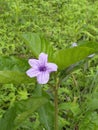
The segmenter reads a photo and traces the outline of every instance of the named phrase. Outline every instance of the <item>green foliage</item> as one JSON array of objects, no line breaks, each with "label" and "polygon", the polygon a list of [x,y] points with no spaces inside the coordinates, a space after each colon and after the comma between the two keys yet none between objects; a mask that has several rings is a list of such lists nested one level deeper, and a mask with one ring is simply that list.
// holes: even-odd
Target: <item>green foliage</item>
[{"label": "green foliage", "polygon": [[9,109],[5,114],[3,118],[1,118],[0,123],[0,127],[1,125],[0,129],[3,130],[12,130],[18,127],[23,121],[29,117],[30,117],[30,115],[42,105],[46,103],[47,101],[48,100],[44,97],[39,96],[41,97],[36,96],[38,97],[33,97],[26,100],[25,100],[18,102],[14,103],[14,106]]},{"label": "green foliage", "polygon": [[98,104],[96,103],[98,100],[98,92],[94,92],[91,94],[87,95],[87,99],[85,103],[84,103],[86,107],[86,110],[89,111],[93,111],[98,109]]},{"label": "green foliage", "polygon": [[91,112],[93,113],[89,112],[91,113],[87,113],[84,119],[80,122],[80,126],[79,130],[85,130],[83,129],[88,130],[97,130],[98,128],[98,116],[97,112]]},{"label": "green foliage", "polygon": [[25,59],[12,56],[8,57],[9,56],[0,56],[0,70],[9,70],[20,71],[25,72],[29,67],[27,60]]},{"label": "green foliage", "polygon": [[[55,0],[49,1],[51,0],[18,0],[14,1],[10,0],[0,0],[0,56],[0,117],[2,117],[0,120],[0,130],[14,130],[13,126],[14,127],[16,124],[17,130],[41,130],[46,129],[53,130],[53,99],[54,99],[52,91],[53,86],[50,87],[54,82],[52,77],[48,85],[44,86],[42,96],[38,97],[39,92],[36,99],[34,98],[31,100],[28,96],[32,97],[32,93],[36,95],[33,87],[37,87],[34,84],[34,80],[27,77],[25,73],[29,66],[26,59],[33,57],[38,57],[39,53],[43,51],[49,54],[49,61],[55,61],[58,65],[60,69],[66,69],[62,72],[63,74],[63,79],[60,85],[59,92],[59,129],[74,130],[72,129],[81,130],[97,130],[98,128],[98,87],[98,71],[97,73],[98,65],[98,57],[96,54],[94,58],[88,60],[87,56],[92,53],[98,52],[98,0],[69,0]],[[72,48],[68,49],[73,42],[77,42],[80,46],[76,48]],[[71,68],[76,65],[78,67],[72,73]],[[45,100],[50,99],[45,105],[41,105],[45,103],[43,97]],[[44,39],[43,34],[47,38],[49,43]],[[82,63],[77,62],[85,58]],[[18,58],[11,56],[13,55],[17,56]],[[68,69],[71,73],[67,73]],[[25,101],[21,101],[24,99],[28,99]],[[20,114],[21,118],[17,115]],[[67,77],[64,77],[65,73]],[[7,111],[8,107],[10,109]],[[43,35],[39,35],[42,33]],[[52,44],[54,47],[53,49]]]},{"label": "green foliage", "polygon": [[47,42],[44,37],[38,34],[34,33],[24,33],[26,34],[22,34],[22,38],[25,42],[27,46],[32,53],[35,57],[39,57],[37,56],[42,52],[47,53],[49,57],[50,58],[51,58],[53,53],[53,49],[52,45]]},{"label": "green foliage", "polygon": [[28,34],[23,34],[22,36],[26,43],[29,48],[29,50],[31,50],[34,56],[35,55],[37,58],[38,56],[41,52],[44,52],[48,54],[50,60],[54,62],[58,65],[59,69],[63,69],[62,70],[71,65],[79,61],[84,59],[86,57],[96,51],[93,51],[93,49],[90,49],[86,47],[82,48],[84,47],[79,47],[67,49],[62,49],[53,54],[53,49],[51,45],[44,40],[44,38],[40,38],[42,37],[37,34],[33,33],[26,33]]},{"label": "green foliage", "polygon": [[98,52],[98,42],[94,41],[83,41],[79,42],[79,45],[83,47],[88,47],[94,49],[97,54]]},{"label": "green foliage", "polygon": [[62,110],[66,110],[66,111],[70,110],[73,114],[75,117],[78,113],[79,115],[80,109],[78,103],[73,102],[69,102],[67,103],[63,103],[59,105],[59,109]]},{"label": "green foliage", "polygon": [[39,108],[38,112],[39,116],[39,121],[40,119],[41,125],[42,123],[44,127],[48,130],[53,130],[54,126],[54,107],[52,103],[49,102],[47,103],[46,104]]},{"label": "green foliage", "polygon": [[29,65],[28,66],[27,60],[17,58],[13,57],[2,57],[1,55],[0,59],[1,63],[0,61],[0,83],[6,83],[4,84],[11,83],[19,84],[24,83],[32,82],[35,80],[33,80],[27,77],[29,76],[26,75],[26,71]]},{"label": "green foliage", "polygon": [[23,84],[27,83],[31,83],[34,82],[34,79],[30,79],[25,73],[16,71],[11,71],[5,70],[7,71],[0,71],[0,83],[7,84],[7,83],[20,84],[25,83]]},{"label": "green foliage", "polygon": [[81,60],[82,60],[87,56],[93,53],[94,51],[91,49],[85,47],[85,48],[80,47],[77,47],[68,49],[63,49],[59,51],[58,51],[55,53],[53,58],[55,63],[58,65],[59,69],[66,69],[64,68],[68,67],[73,64],[80,61]]},{"label": "green foliage", "polygon": [[74,1],[74,0],[70,1],[66,0],[67,1],[61,0],[62,1],[56,0],[48,1],[32,0],[34,1],[28,0],[24,0],[26,1],[20,0],[16,1],[8,0],[4,0],[6,1],[1,0],[0,3],[0,27],[1,31],[0,32],[1,36],[0,41],[0,54],[4,54],[8,55],[13,53],[18,55],[18,53],[27,54],[27,50],[25,48],[24,43],[23,43],[18,35],[22,32],[43,32],[44,34],[55,47],[57,46],[61,48],[65,47],[67,45],[65,44],[70,44],[74,42],[77,42],[83,39],[84,40],[97,40],[98,38],[97,34],[98,34],[97,24],[98,13],[97,4],[98,6],[98,1],[87,1],[79,0]]},{"label": "green foliage", "polygon": [[[45,105],[41,106],[38,110],[39,118],[40,123],[44,126],[45,129],[49,130],[53,130],[54,126],[54,107],[53,103],[49,101],[49,103],[48,101]],[[44,95],[49,98],[51,97],[44,91],[42,91],[42,89],[40,85],[37,85],[35,91],[34,89],[34,93],[33,96],[35,94],[39,96],[40,94],[40,96]]]},{"label": "green foliage", "polygon": [[[54,127],[54,107],[52,102],[48,101],[48,102],[44,104],[43,99],[37,97],[45,96],[45,99],[50,99],[50,97],[44,90],[43,92],[41,86],[37,86],[37,87],[34,92],[34,94],[37,96],[31,100],[23,101],[17,102],[19,103],[14,103],[14,106],[9,109],[1,119],[1,124],[5,124],[6,125],[2,125],[2,130],[4,130],[8,129],[8,124],[10,124],[9,129],[17,129],[27,117],[31,117],[30,116],[33,112],[37,110],[39,116],[39,120],[41,124],[43,127],[44,128],[48,130],[52,130]],[[77,47],[68,49],[68,48],[63,49],[59,50],[53,54],[53,57],[49,50],[47,49],[51,50],[46,42],[42,42],[41,41],[39,35],[37,38],[37,34],[34,34],[34,35],[30,33],[27,36],[25,33],[26,39],[27,44],[28,42],[29,48],[29,49],[32,48],[31,50],[33,54],[37,57],[37,56],[42,50],[40,49],[45,49],[47,53],[51,54],[51,55],[49,55],[51,59],[50,60],[55,62],[58,65],[59,69],[63,70],[64,69],[71,66],[71,65],[76,63],[85,58],[91,54],[95,52],[94,47],[93,49],[88,47]],[[1,63],[1,70],[3,69],[3,71],[1,71],[0,72],[1,77],[0,80],[1,83],[11,83],[15,84],[15,83],[19,84],[24,83],[33,82],[33,80],[28,78],[25,73],[26,69],[24,68],[28,68],[28,65],[25,64],[26,61],[22,59],[23,60],[17,58],[11,57],[12,58],[5,57],[1,57],[2,62]],[[70,128],[76,127],[77,124],[81,117],[85,111],[89,112],[93,112],[97,109],[98,105],[96,105],[96,103],[97,99],[95,97],[94,99],[89,101],[90,98],[86,99],[84,105],[83,103],[84,110],[84,111],[81,111],[79,104],[76,102],[79,97],[74,98],[74,100],[66,103],[62,103],[59,105],[59,109],[62,110],[71,111],[71,113],[67,112],[67,116],[76,119],[72,122],[76,122],[75,124],[73,123]],[[70,118],[68,121],[64,122],[64,120],[61,116],[60,119],[64,123],[59,123],[59,128],[62,129],[63,125],[69,125],[71,120]],[[78,124],[79,129],[81,130],[82,127],[81,124]],[[76,86],[77,87],[77,84],[74,78],[73,76],[73,79]],[[35,52],[34,47],[36,43],[36,50]],[[81,116],[78,117],[78,116],[81,112]],[[78,88],[77,89],[79,95],[79,91]],[[39,100],[37,102],[37,98],[41,100]],[[29,35],[30,34],[30,40],[29,37],[28,39]],[[44,43],[44,47],[43,48],[43,43]],[[32,104],[31,102],[33,102],[33,106]],[[67,55],[67,57],[64,56]],[[72,94],[74,92],[73,90]],[[86,107],[84,107],[85,104]],[[85,114],[84,118],[86,116]],[[8,68],[7,66],[8,63]],[[92,106],[94,107],[89,107]],[[27,105],[27,109],[26,107]],[[11,119],[10,117],[11,115]],[[8,121],[9,119],[9,123]],[[13,123],[12,121],[13,119]]]}]

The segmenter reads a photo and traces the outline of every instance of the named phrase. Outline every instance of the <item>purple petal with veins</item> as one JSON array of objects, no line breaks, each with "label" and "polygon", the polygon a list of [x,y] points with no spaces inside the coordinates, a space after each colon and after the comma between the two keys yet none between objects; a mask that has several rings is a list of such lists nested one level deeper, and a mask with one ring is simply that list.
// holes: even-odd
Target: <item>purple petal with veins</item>
[{"label": "purple petal with veins", "polygon": [[35,77],[39,75],[40,73],[38,69],[30,68],[30,69],[26,71],[26,74],[30,77]]},{"label": "purple petal with veins", "polygon": [[52,72],[53,71],[57,71],[57,67],[58,68],[56,64],[52,63],[47,63],[47,71]]},{"label": "purple petal with veins", "polygon": [[49,74],[46,70],[46,72],[42,72],[37,76],[37,80],[39,84],[46,84],[49,80]]},{"label": "purple petal with veins", "polygon": [[41,53],[39,56],[39,60],[40,64],[45,65],[47,62],[48,55],[44,53]]},{"label": "purple petal with veins", "polygon": [[39,66],[39,61],[35,59],[29,59],[29,61],[28,61],[31,67],[35,68]]}]

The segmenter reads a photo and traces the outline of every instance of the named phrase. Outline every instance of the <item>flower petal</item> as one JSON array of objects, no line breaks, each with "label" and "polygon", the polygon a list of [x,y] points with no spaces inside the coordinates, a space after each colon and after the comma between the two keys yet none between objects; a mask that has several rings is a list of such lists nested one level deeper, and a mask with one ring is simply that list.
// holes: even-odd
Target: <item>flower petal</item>
[{"label": "flower petal", "polygon": [[52,63],[47,63],[47,71],[50,72],[57,71],[57,67],[58,68],[56,64]]},{"label": "flower petal", "polygon": [[45,65],[47,63],[48,55],[44,53],[41,53],[39,56],[39,61],[41,65]]},{"label": "flower petal", "polygon": [[31,67],[36,68],[39,66],[39,61],[35,59],[29,59],[29,63]]},{"label": "flower petal", "polygon": [[47,72],[42,72],[37,76],[37,80],[39,84],[46,84],[49,80],[49,73]]},{"label": "flower petal", "polygon": [[38,76],[40,72],[36,69],[30,68],[30,69],[26,71],[26,74],[30,77],[34,77]]},{"label": "flower petal", "polygon": [[74,43],[73,42],[72,47],[74,47],[78,46],[77,43]]}]

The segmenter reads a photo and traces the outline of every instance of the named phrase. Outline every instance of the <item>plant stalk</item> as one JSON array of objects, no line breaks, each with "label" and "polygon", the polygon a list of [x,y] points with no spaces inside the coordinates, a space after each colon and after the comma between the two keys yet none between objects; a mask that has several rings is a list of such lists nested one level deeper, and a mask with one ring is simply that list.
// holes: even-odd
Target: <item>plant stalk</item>
[{"label": "plant stalk", "polygon": [[55,110],[55,119],[54,122],[55,120],[54,125],[54,130],[58,130],[58,91],[59,83],[59,79],[57,79],[56,85],[54,91],[54,98]]}]

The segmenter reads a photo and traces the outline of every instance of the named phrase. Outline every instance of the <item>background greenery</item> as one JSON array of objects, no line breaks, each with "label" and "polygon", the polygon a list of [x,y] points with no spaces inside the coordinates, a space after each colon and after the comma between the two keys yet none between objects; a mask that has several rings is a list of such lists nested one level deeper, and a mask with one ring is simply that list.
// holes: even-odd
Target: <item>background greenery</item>
[{"label": "background greenery", "polygon": [[[27,49],[23,40],[21,39],[20,34],[24,32],[33,32],[42,33],[56,49],[58,48],[60,49],[66,47],[70,47],[73,42],[77,42],[77,44],[83,40],[94,41],[98,41],[98,0],[0,0],[0,55],[4,55],[8,56],[15,55],[19,57],[26,58],[32,57],[32,53]],[[60,111],[59,113],[60,117],[61,126],[63,126],[62,130],[92,130],[98,130],[98,103],[97,105],[98,99],[98,80],[97,82],[98,74],[97,70],[98,68],[98,57],[97,55],[89,61],[85,61],[85,65],[73,73],[72,75],[68,76],[66,82],[64,80],[59,90],[59,102],[61,103],[59,106]],[[9,84],[4,85],[0,84],[0,118],[3,114],[8,108],[12,106],[13,102],[17,100],[26,99],[32,95],[34,91],[34,84],[29,84],[25,86],[24,84],[17,85]],[[45,130],[45,128],[40,124],[39,119],[38,113],[34,113],[29,120],[28,118],[20,127],[19,130]],[[47,90],[47,85],[45,89]]]}]

